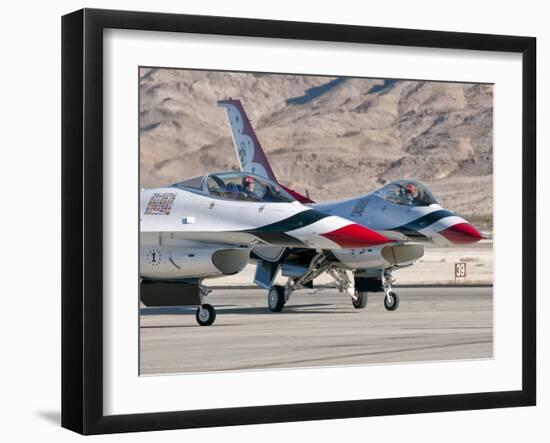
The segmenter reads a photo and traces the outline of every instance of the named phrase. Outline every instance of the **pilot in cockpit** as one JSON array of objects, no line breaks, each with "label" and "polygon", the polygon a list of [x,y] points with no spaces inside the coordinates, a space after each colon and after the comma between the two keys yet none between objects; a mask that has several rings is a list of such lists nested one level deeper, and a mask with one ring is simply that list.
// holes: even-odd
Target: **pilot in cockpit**
[{"label": "pilot in cockpit", "polygon": [[410,183],[409,183],[404,186],[406,196],[412,204],[419,195],[418,191],[414,185]]},{"label": "pilot in cockpit", "polygon": [[400,204],[413,205],[415,204],[418,197],[419,193],[416,187],[411,183],[407,183],[400,186],[399,189],[397,198]]},{"label": "pilot in cockpit", "polygon": [[258,197],[254,191],[255,185],[254,179],[252,176],[246,175],[248,176],[243,177],[240,188],[241,193],[245,199],[256,200],[258,199]]}]

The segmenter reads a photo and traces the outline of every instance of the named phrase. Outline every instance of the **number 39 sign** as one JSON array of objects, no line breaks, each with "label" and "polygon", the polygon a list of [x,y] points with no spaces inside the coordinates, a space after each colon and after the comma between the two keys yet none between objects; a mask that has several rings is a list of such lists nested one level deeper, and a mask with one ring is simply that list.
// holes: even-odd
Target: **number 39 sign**
[{"label": "number 39 sign", "polygon": [[466,263],[462,263],[458,262],[460,263],[455,263],[455,278],[465,278],[466,276]]}]

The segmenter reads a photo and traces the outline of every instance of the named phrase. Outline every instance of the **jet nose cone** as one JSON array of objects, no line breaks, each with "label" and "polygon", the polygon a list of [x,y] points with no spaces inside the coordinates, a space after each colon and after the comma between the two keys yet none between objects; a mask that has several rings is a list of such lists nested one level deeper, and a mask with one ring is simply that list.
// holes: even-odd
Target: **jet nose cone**
[{"label": "jet nose cone", "polygon": [[475,243],[482,239],[483,237],[479,231],[472,225],[468,223],[458,223],[444,230],[439,232],[443,236],[452,243],[457,244],[466,244]]},{"label": "jet nose cone", "polygon": [[368,247],[395,241],[390,239],[379,233],[366,227],[356,224],[349,224],[333,231],[321,235],[336,243],[343,248],[355,248]]}]

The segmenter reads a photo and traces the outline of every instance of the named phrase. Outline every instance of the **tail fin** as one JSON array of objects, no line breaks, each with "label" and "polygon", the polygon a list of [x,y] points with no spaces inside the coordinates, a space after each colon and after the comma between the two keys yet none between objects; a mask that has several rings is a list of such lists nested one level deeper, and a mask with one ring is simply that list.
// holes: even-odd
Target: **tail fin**
[{"label": "tail fin", "polygon": [[217,102],[218,106],[224,107],[231,127],[235,149],[239,160],[241,171],[247,172],[269,179],[276,182],[276,178],[257,137],[239,99],[222,100]]},{"label": "tail fin", "polygon": [[[241,171],[251,173],[268,179],[278,183],[278,182],[257,137],[239,99],[230,99],[217,101],[218,106],[225,108],[232,132],[235,149],[239,162]],[[300,202],[306,204],[315,203],[307,197],[279,183],[279,185]]]}]

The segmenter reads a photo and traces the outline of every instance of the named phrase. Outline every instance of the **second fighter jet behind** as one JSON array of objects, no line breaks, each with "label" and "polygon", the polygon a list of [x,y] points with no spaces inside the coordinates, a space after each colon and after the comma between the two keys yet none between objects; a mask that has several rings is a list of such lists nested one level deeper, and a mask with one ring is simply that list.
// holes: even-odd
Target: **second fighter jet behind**
[{"label": "second fighter jet behind", "polygon": [[[268,306],[273,311],[281,311],[295,289],[312,287],[313,280],[326,272],[333,277],[341,291],[351,295],[354,308],[366,307],[368,292],[385,292],[384,305],[389,312],[397,309],[399,302],[397,294],[392,291],[393,271],[412,265],[423,257],[425,243],[436,243],[449,245],[474,243],[484,238],[476,228],[463,218],[441,207],[428,188],[417,180],[398,180],[368,194],[333,202],[315,202],[282,184],[278,184],[300,202],[325,214],[338,216],[380,233],[392,239],[394,243],[359,248],[352,246],[342,249],[310,251],[297,248],[253,248],[253,256],[257,261],[255,283],[268,290]],[[256,174],[277,183],[276,177],[239,99],[220,100],[217,104],[225,109],[231,130],[235,148],[242,171]],[[274,285],[275,278],[279,272],[288,279],[285,286]]]}]

